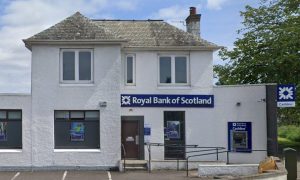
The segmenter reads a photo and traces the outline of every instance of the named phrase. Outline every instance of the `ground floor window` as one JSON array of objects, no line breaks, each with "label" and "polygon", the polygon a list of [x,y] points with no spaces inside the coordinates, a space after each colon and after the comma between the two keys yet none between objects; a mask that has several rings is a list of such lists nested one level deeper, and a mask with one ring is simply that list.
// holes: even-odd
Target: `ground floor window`
[{"label": "ground floor window", "polygon": [[99,128],[100,112],[91,110],[92,111],[74,111],[58,110],[54,112],[55,116],[54,121],[55,130],[54,128],[55,138],[55,148],[58,149],[96,149],[100,148],[100,135]]},{"label": "ground floor window", "polygon": [[165,159],[184,159],[185,157],[185,112],[183,111],[164,111],[164,132],[165,152]]},{"label": "ground floor window", "polygon": [[22,111],[20,110],[0,110],[0,149],[22,149]]}]

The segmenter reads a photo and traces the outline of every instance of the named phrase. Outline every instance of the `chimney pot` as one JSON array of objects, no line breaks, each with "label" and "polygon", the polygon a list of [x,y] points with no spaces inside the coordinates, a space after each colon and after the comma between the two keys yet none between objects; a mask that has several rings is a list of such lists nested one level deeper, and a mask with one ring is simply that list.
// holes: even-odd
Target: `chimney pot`
[{"label": "chimney pot", "polygon": [[190,7],[190,15],[196,15],[196,7]]}]

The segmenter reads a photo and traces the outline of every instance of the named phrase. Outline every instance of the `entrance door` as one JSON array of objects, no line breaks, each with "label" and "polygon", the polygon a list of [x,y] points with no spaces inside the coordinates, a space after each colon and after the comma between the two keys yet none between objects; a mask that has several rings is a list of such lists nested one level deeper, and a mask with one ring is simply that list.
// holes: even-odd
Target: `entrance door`
[{"label": "entrance door", "polygon": [[165,111],[164,114],[164,128],[165,154],[165,159],[185,159],[185,112],[183,111]]},{"label": "entrance door", "polygon": [[[143,117],[139,116],[122,116],[121,121],[121,141],[124,146],[126,153],[126,158],[133,159],[143,159],[144,157],[144,146],[143,125]],[[124,158],[124,153],[122,149],[122,158]]]}]

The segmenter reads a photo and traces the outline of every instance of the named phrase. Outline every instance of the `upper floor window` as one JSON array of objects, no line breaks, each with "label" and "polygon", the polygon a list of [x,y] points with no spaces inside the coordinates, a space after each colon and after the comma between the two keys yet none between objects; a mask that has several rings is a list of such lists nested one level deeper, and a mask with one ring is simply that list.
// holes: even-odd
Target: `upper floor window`
[{"label": "upper floor window", "polygon": [[20,110],[0,110],[0,149],[22,149],[22,111]]},{"label": "upper floor window", "polygon": [[135,83],[135,56],[133,55],[128,55],[126,56],[125,65],[125,81],[126,85],[134,85]]},{"label": "upper floor window", "polygon": [[60,81],[64,83],[92,83],[93,81],[93,51],[90,49],[64,49],[62,50],[61,51],[61,63],[60,68],[61,74]]},{"label": "upper floor window", "polygon": [[184,85],[188,84],[189,80],[188,78],[189,68],[188,57],[186,56],[159,56],[159,84],[176,84],[180,85],[180,84]]}]

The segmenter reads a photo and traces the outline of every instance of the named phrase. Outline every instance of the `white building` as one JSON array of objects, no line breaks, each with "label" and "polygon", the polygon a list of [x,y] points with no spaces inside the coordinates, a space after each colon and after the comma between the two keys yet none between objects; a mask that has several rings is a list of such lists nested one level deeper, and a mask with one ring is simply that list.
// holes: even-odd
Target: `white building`
[{"label": "white building", "polygon": [[[0,167],[5,168],[61,168],[69,168],[80,167],[104,169],[118,166],[122,154],[121,141],[125,147],[127,153],[126,158],[147,159],[147,150],[143,143],[161,143],[166,146],[152,147],[152,158],[157,160],[185,158],[184,152],[175,155],[169,144],[190,145],[221,147],[237,152],[230,153],[230,163],[256,163],[268,154],[264,151],[257,152],[252,150],[267,150],[272,155],[276,149],[276,130],[271,130],[276,122],[275,94],[273,85],[225,86],[213,87],[213,52],[221,47],[200,38],[200,16],[192,7],[187,21],[188,33],[180,30],[163,21],[151,20],[91,20],[78,13],[73,15],[44,31],[24,40],[26,46],[32,53],[32,83],[31,94],[1,94],[0,99]],[[217,160],[215,155],[194,157],[198,160]],[[219,159],[226,161],[226,153],[221,153]],[[188,149],[176,147],[179,151]],[[267,136],[269,139],[267,148]]]}]

